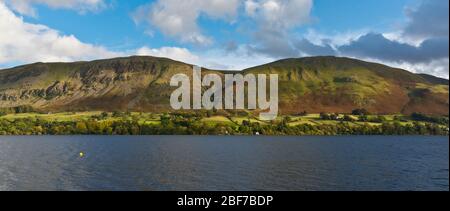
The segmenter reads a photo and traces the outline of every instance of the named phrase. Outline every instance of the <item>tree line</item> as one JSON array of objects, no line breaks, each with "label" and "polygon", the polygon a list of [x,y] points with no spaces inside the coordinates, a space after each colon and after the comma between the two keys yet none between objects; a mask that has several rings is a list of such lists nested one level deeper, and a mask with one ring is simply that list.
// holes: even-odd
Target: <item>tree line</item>
[{"label": "tree line", "polygon": [[285,120],[266,124],[262,124],[258,122],[243,121],[241,125],[229,124],[212,124],[201,121],[195,118],[186,118],[182,116],[170,115],[162,116],[159,124],[153,124],[131,119],[127,120],[122,119],[116,120],[92,118],[88,120],[64,121],[52,121],[36,118],[27,118],[10,120],[6,119],[0,119],[0,135],[253,135],[257,134],[266,135],[322,135],[326,136],[331,135],[440,135],[449,136],[448,128],[435,123],[425,123],[415,122],[406,124],[402,124],[398,121],[389,123],[385,122],[379,125],[371,125],[366,123],[357,125],[344,121],[336,124],[323,124],[319,125],[303,124],[293,126],[289,124],[289,120]]}]

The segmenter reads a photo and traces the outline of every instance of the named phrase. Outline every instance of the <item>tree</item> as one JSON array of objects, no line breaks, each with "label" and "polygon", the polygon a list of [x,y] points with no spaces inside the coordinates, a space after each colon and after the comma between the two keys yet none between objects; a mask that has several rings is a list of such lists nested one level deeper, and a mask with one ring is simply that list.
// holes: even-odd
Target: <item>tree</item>
[{"label": "tree", "polygon": [[285,116],[284,118],[283,116],[283,123],[286,124],[290,123],[292,120],[293,119],[289,116]]},{"label": "tree", "polygon": [[101,116],[101,119],[104,119],[108,118],[109,114],[106,112],[102,112],[100,116]]},{"label": "tree", "polygon": [[76,127],[76,132],[80,134],[86,134],[88,133],[88,129],[86,123],[84,122],[77,122]]},{"label": "tree", "polygon": [[214,114],[214,112],[210,110],[207,111],[207,116],[208,118],[213,116]]},{"label": "tree", "polygon": [[339,116],[340,115],[336,113],[334,114],[330,114],[329,116],[330,120],[338,120]]},{"label": "tree", "polygon": [[358,117],[358,121],[363,122],[368,122],[369,120],[367,115],[361,115]]},{"label": "tree", "polygon": [[171,120],[170,116],[166,115],[164,115],[160,117],[161,121],[161,125],[164,126],[169,126],[170,122],[171,124]]},{"label": "tree", "polygon": [[353,117],[349,115],[345,115],[343,119],[343,121],[352,122],[356,121],[357,120]]},{"label": "tree", "polygon": [[362,108],[360,109],[356,109],[352,111],[352,115],[358,116],[365,115],[370,115],[370,114],[366,109]]},{"label": "tree", "polygon": [[320,118],[323,120],[330,120],[331,118],[329,114],[322,112],[320,114]]},{"label": "tree", "polygon": [[403,122],[407,122],[408,121],[405,117],[401,116],[394,116],[393,120],[394,118],[394,121]]},{"label": "tree", "polygon": [[383,116],[377,116],[370,119],[371,122],[379,123],[383,123],[387,121],[387,119]]}]

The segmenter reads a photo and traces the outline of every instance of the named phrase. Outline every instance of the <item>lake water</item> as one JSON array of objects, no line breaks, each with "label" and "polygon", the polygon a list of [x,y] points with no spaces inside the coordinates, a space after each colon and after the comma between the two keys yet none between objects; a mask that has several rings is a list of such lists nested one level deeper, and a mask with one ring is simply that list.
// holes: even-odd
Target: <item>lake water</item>
[{"label": "lake water", "polygon": [[[449,191],[449,137],[398,137],[360,136],[344,137],[263,137],[169,136],[35,136],[28,137],[15,136],[0,136],[0,190],[180,190],[184,191],[197,190],[250,190],[438,190]],[[79,152],[84,152],[85,156],[81,158]]]}]

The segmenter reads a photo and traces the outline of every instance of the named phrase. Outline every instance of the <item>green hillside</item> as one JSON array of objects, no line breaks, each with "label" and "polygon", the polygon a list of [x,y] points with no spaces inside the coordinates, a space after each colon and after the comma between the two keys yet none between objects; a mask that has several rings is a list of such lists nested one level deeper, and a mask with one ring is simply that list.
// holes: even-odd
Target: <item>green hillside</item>
[{"label": "green hillside", "polygon": [[420,112],[432,114],[448,114],[448,85],[442,85],[446,80],[427,75],[419,75],[403,70],[389,67],[384,65],[346,58],[328,57],[308,57],[310,58],[287,59],[248,69],[244,72],[253,73],[279,74],[281,106],[284,113],[294,113],[298,111],[319,112],[334,112],[347,113],[355,108],[365,108],[374,113],[386,114],[391,113],[405,113]]},{"label": "green hillside", "polygon": [[[170,78],[178,73],[192,74],[192,65],[179,62],[164,58],[148,57],[128,57],[86,62],[64,63],[37,63],[4,70],[0,70],[0,108],[11,108],[21,106],[27,106],[40,111],[51,112],[76,111],[128,111],[165,112],[170,111],[169,101],[170,95],[175,88],[169,86]],[[284,114],[297,114],[304,111],[311,113],[330,112],[348,113],[357,108],[364,108],[373,113],[386,114],[402,113],[407,114],[415,112],[440,115],[448,115],[448,80],[437,78],[433,76],[414,74],[404,70],[392,68],[382,65],[353,59],[332,57],[309,57],[311,58],[288,59],[244,70],[244,73],[264,74],[273,73],[279,74],[280,111]],[[223,75],[224,71],[206,70],[202,73],[214,72]]]}]

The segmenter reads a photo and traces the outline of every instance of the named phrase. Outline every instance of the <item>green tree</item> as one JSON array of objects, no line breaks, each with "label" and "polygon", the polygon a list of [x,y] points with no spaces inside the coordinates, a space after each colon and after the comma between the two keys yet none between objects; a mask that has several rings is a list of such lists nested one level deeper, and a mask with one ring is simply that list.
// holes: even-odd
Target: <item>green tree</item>
[{"label": "green tree", "polygon": [[76,125],[76,132],[80,134],[86,134],[88,133],[88,129],[86,124],[83,120],[82,122],[77,122]]}]

